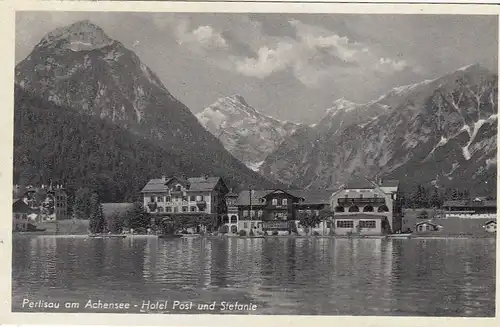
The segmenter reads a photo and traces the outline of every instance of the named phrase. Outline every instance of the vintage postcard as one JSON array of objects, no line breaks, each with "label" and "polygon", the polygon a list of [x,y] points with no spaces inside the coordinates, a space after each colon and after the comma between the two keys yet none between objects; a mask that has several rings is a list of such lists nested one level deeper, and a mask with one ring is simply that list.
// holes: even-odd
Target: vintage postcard
[{"label": "vintage postcard", "polygon": [[7,113],[2,129],[3,234],[5,291],[1,323],[20,323],[185,326],[351,324],[382,326],[462,324],[495,325],[496,321],[497,259],[497,142],[499,9],[493,6],[427,5],[247,3],[115,2],[21,2],[4,5],[3,92]]}]

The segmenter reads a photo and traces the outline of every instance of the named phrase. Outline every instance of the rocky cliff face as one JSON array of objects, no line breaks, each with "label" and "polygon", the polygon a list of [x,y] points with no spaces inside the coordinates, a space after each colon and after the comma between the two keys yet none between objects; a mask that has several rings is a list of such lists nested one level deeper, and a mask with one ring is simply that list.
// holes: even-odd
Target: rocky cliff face
[{"label": "rocky cliff face", "polygon": [[89,21],[81,21],[69,26],[55,30],[43,38],[35,47],[31,54],[16,66],[16,84],[22,89],[54,104],[61,108],[68,108],[112,123],[139,137],[165,149],[176,162],[178,167],[193,167],[208,174],[216,174],[244,184],[269,183],[264,178],[249,169],[226,151],[220,141],[203,128],[195,117],[186,106],[172,96],[156,75],[131,51],[126,48],[119,42],[108,37],[103,30]]},{"label": "rocky cliff face", "polygon": [[237,158],[253,170],[257,170],[263,162],[267,155],[273,152],[281,143],[284,140],[296,131],[301,125],[279,120],[261,113],[247,103],[243,97],[238,95],[233,95],[218,100],[196,115],[201,124],[216,137],[220,140],[226,149]]},{"label": "rocky cliff face", "polygon": [[496,189],[497,87],[497,76],[478,65],[471,65],[437,79],[396,88],[374,101],[363,105],[353,104],[344,100],[338,101],[327,112],[324,119],[314,127],[300,130],[288,139],[272,154],[267,157],[260,171],[265,175],[278,180],[310,188],[323,188],[338,187],[354,172],[361,172],[369,178],[387,177],[400,179],[407,185],[419,183],[472,188],[478,193],[491,193]]}]

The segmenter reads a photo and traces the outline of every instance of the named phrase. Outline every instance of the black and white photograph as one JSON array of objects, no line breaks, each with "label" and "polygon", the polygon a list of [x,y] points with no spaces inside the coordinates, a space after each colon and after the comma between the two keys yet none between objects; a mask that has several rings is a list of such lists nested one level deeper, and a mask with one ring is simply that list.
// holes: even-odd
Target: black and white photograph
[{"label": "black and white photograph", "polygon": [[73,313],[270,316],[495,317],[496,297],[498,48],[499,15],[456,13],[399,13],[393,5],[386,13],[356,12],[261,12],[207,12],[19,10],[15,12],[15,64],[13,97],[12,202],[12,313]]}]

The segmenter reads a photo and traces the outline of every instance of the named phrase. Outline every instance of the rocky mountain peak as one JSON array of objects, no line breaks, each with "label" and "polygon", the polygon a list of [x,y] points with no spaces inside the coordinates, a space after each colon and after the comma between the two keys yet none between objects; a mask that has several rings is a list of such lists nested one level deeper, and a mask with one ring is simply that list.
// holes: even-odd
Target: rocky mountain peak
[{"label": "rocky mountain peak", "polygon": [[248,104],[242,95],[236,94],[235,94],[228,97],[226,98],[234,102],[235,102],[239,103],[245,106],[249,106]]},{"label": "rocky mountain peak", "polygon": [[38,47],[59,46],[70,49],[74,51],[86,51],[101,48],[111,44],[115,41],[108,37],[104,31],[98,26],[93,23],[89,20],[81,20],[67,26],[55,29],[44,37],[38,45]]}]

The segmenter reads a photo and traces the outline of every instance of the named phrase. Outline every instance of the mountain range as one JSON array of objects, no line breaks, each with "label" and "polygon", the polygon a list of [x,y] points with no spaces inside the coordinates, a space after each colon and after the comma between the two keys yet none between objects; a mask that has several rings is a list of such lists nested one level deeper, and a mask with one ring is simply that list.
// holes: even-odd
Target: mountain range
[{"label": "mountain range", "polygon": [[336,100],[316,124],[308,125],[282,121],[259,112],[238,95],[222,98],[195,115],[171,94],[156,75],[136,55],[119,42],[108,37],[103,30],[89,21],[80,21],[47,34],[35,47],[28,57],[16,66],[15,76],[14,183],[55,180],[61,183],[73,185],[98,185],[106,201],[114,202],[133,198],[149,178],[173,174],[200,175],[208,174],[222,176],[232,188],[265,188],[293,186],[309,189],[336,189],[353,174],[361,174],[370,179],[388,178],[397,179],[407,188],[420,184],[470,189],[479,194],[496,195],[497,98],[498,90],[497,75],[478,65],[467,66],[438,78],[395,88],[369,103],[354,103],[344,99]]},{"label": "mountain range", "polygon": [[264,114],[258,111],[247,103],[243,97],[239,95],[234,95],[228,97],[222,98],[206,108],[196,116],[202,125],[222,142],[225,148],[237,158],[253,170],[257,171],[266,158],[268,154],[272,153],[281,143],[295,132],[302,125],[294,123],[279,120]]},{"label": "mountain range", "polygon": [[[189,175],[211,174],[225,178],[230,186],[245,187],[252,185],[265,185],[269,187],[277,185],[248,168],[227,151],[218,139],[204,129],[197,119],[185,105],[173,97],[157,76],[132,52],[119,42],[108,37],[102,29],[86,19],[55,30],[44,37],[27,57],[16,66],[15,73],[16,92],[14,152],[14,182],[26,171],[34,172],[32,178],[48,178],[75,185],[97,178],[105,183],[110,184],[111,177],[115,178],[113,162],[122,164],[132,169],[126,172],[141,181],[129,186],[134,188],[125,192],[127,184],[112,192],[107,201],[119,201],[124,194],[138,191],[138,184],[147,182],[148,178],[180,172]],[[109,154],[124,151],[144,160],[150,158],[155,163],[145,164],[152,170],[138,169],[136,164],[128,164],[129,157],[125,161]],[[65,147],[53,147],[62,141],[71,143],[69,136],[52,133],[52,138],[44,137],[37,141],[32,140],[40,136],[40,130],[57,130],[71,134],[76,144]],[[78,156],[82,161],[70,161],[69,154],[75,155],[75,150],[68,150],[79,146],[88,157]],[[111,131],[113,142],[106,142],[96,133],[101,128]],[[95,157],[92,153],[109,155],[119,161],[110,160],[106,168],[97,163],[100,159],[108,162],[107,158]],[[70,127],[63,131],[55,125],[62,120]],[[76,173],[69,163],[78,165],[81,173]],[[28,119],[34,116],[38,119]]]},{"label": "mountain range", "polygon": [[498,88],[497,75],[478,65],[470,65],[436,79],[395,88],[378,99],[365,104],[356,104],[343,99],[336,101],[317,125],[300,128],[274,151],[267,156],[259,171],[264,175],[272,179],[306,188],[337,188],[348,179],[351,174],[360,174],[372,179],[387,178],[398,179],[408,188],[420,184],[470,189],[475,193],[496,195],[497,115],[497,100]]}]

